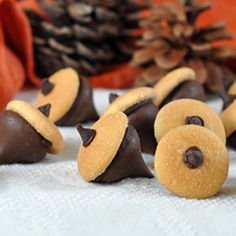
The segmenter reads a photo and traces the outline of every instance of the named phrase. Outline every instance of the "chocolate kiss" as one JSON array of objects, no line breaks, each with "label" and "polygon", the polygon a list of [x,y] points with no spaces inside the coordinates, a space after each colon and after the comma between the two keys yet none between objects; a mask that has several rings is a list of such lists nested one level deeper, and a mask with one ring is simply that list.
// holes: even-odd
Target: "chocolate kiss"
[{"label": "chocolate kiss", "polygon": [[41,90],[42,94],[46,95],[50,93],[54,87],[54,84],[49,81],[48,78],[46,78],[42,80],[41,86]]},{"label": "chocolate kiss", "polygon": [[132,178],[141,177],[152,178],[153,175],[146,165],[142,157],[139,139],[138,135],[135,129],[130,125],[129,126],[126,131],[125,135],[121,144],[114,158],[111,163],[107,168],[104,173],[97,177],[93,182],[103,183],[107,183],[116,182],[125,178]]},{"label": "chocolate kiss", "polygon": [[0,113],[0,164],[23,163],[30,163],[37,162],[41,160],[45,157],[47,153],[47,148],[52,144],[46,140],[25,120],[21,116],[15,112],[9,110]]},{"label": "chocolate kiss", "polygon": [[77,129],[80,135],[83,142],[83,146],[86,147],[91,143],[96,135],[96,131],[92,129],[83,128],[80,124],[79,126],[78,124]]},{"label": "chocolate kiss", "polygon": [[193,169],[200,167],[203,163],[204,159],[203,161],[203,154],[201,150],[197,147],[191,147],[184,153],[183,158],[184,163],[190,168]]},{"label": "chocolate kiss", "polygon": [[236,99],[236,95],[232,95],[225,93],[221,93],[219,94],[223,101],[223,110],[224,110]]},{"label": "chocolate kiss", "polygon": [[115,99],[119,97],[119,95],[115,93],[110,93],[109,96],[109,103],[111,104]]},{"label": "chocolate kiss", "polygon": [[185,124],[187,125],[191,124],[195,125],[204,126],[204,122],[202,118],[198,116],[188,116],[187,118],[186,116]]},{"label": "chocolate kiss", "polygon": [[51,106],[51,104],[47,103],[49,104],[46,104],[37,108],[39,111],[47,117],[49,117]]}]

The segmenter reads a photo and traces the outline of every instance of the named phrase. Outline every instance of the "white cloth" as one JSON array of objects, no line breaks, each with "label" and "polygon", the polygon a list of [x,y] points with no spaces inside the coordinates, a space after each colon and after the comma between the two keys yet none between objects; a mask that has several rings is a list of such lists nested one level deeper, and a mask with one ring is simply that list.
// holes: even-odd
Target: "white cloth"
[{"label": "white cloth", "polygon": [[[94,235],[98,236],[111,235],[117,236],[126,235],[159,235],[187,236],[224,235],[230,236],[236,235],[236,153],[230,150],[230,169],[229,176],[221,192],[216,196],[206,200],[189,200],[178,197],[170,193],[160,186],[156,179],[127,179],[115,184],[103,185],[87,183],[81,179],[77,172],[76,157],[81,141],[75,128],[61,128],[65,140],[66,148],[59,156],[52,156],[48,155],[46,159],[40,163],[27,165],[0,165],[0,236],[73,236]],[[100,114],[107,104],[107,96],[109,91],[101,90],[95,90],[95,97],[96,105]],[[22,92],[16,97],[32,101],[35,93]],[[220,101],[213,100],[210,104],[217,110],[220,106]],[[152,156],[144,155],[149,162],[149,166],[153,166],[152,161]]]}]

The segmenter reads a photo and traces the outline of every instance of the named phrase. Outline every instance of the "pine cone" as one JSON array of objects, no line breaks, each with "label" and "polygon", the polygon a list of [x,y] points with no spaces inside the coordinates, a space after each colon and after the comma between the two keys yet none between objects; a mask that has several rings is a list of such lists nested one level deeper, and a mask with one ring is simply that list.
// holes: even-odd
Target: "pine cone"
[{"label": "pine cone", "polygon": [[82,74],[87,76],[102,73],[108,65],[129,61],[134,51],[134,43],[136,39],[140,39],[141,34],[135,36],[134,30],[138,29],[138,22],[141,16],[140,12],[148,6],[142,3],[138,3],[134,0],[125,1],[121,0],[65,0],[55,1],[51,4],[44,0],[39,2],[49,16],[50,22],[46,21],[32,11],[26,12],[30,20],[33,29],[35,56],[36,72],[42,77],[46,77],[62,67],[72,67],[77,70]]},{"label": "pine cone", "polygon": [[202,13],[211,8],[211,3],[197,4],[197,1],[191,0],[186,0],[177,2],[160,4],[153,7],[152,14],[148,19],[142,20],[140,24],[144,30],[143,39],[138,41],[139,48],[134,54],[131,64],[134,66],[143,66],[145,70],[137,81],[137,85],[152,85],[156,82],[169,71],[181,66],[187,66],[192,68],[196,73],[198,81],[205,86],[206,90],[210,92],[215,93],[225,90],[225,86],[228,86],[236,77],[230,70],[224,67],[222,63],[227,59],[235,56],[235,52],[232,48],[225,46],[215,46],[214,42],[231,38],[231,34],[225,31],[225,22],[219,22],[205,27],[201,27],[196,24],[196,20]]}]

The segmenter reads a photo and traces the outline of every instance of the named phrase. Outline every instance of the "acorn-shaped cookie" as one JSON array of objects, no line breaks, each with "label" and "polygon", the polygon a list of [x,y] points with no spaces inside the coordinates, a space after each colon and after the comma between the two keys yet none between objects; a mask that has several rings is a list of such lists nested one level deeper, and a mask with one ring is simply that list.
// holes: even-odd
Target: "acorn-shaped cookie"
[{"label": "acorn-shaped cookie", "polygon": [[145,177],[149,178],[153,177],[152,173],[150,172],[142,158],[139,139],[137,132],[129,123],[127,116],[121,112],[117,112],[108,115],[98,120],[90,129],[86,129],[79,125],[78,130],[81,136],[83,143],[80,148],[78,155],[78,169],[81,176],[84,180],[100,183],[111,183],[127,178]]},{"label": "acorn-shaped cookie", "polygon": [[79,123],[97,120],[98,116],[93,103],[93,95],[92,90],[89,84],[88,80],[80,76],[74,69],[70,68],[66,68],[58,71],[48,78],[42,81],[41,90],[36,100],[36,107],[41,106],[48,103],[52,105],[51,110],[49,117],[56,125],[63,126],[73,126]]},{"label": "acorn-shaped cookie", "polygon": [[56,154],[60,152],[63,148],[64,144],[62,136],[57,128],[47,117],[50,111],[50,105],[48,104],[43,106],[36,109],[28,103],[22,101],[16,100],[8,103],[6,110],[0,113],[0,164],[23,163],[32,163],[37,162],[41,160],[45,157],[47,153]]},{"label": "acorn-shaped cookie", "polygon": [[158,81],[154,87],[154,88],[158,95],[156,99],[155,104],[160,108],[171,101],[183,98],[190,98],[199,100],[204,101],[206,100],[206,96],[203,87],[199,82],[195,80],[196,76],[194,71],[192,69],[183,67],[178,69],[177,69],[170,72],[164,77]]},{"label": "acorn-shaped cookie", "polygon": [[224,125],[226,133],[227,141],[227,145],[232,148],[236,149],[236,100],[234,99],[231,103],[226,106],[221,114],[221,119]]},{"label": "acorn-shaped cookie", "polygon": [[167,133],[161,140],[158,145],[155,156],[155,163],[154,161],[156,175],[160,183],[169,190],[179,196],[187,198],[197,198],[197,199],[210,197],[216,194],[221,188],[227,178],[229,163],[227,151],[224,144],[215,133],[203,127],[194,125],[187,126],[181,126],[174,129]]},{"label": "acorn-shaped cookie", "polygon": [[226,136],[224,127],[222,122],[219,116],[206,104],[200,101],[192,99],[180,99],[169,103],[162,108],[157,115],[154,126],[156,140],[159,142],[163,136],[171,130],[179,126],[188,125],[196,125],[204,127],[214,132],[221,140],[225,144],[226,140]]},{"label": "acorn-shaped cookie", "polygon": [[140,88],[134,89],[120,96],[115,96],[111,94],[109,99],[111,103],[109,107],[105,111],[102,116],[103,118],[107,115],[115,112],[120,111],[124,112],[128,117],[131,125],[136,129],[140,139],[142,152],[153,154],[155,153],[157,143],[154,136],[154,132],[153,127],[155,118],[158,111],[158,107],[154,104],[153,99],[155,99],[156,95],[155,91],[151,88],[147,87]]}]

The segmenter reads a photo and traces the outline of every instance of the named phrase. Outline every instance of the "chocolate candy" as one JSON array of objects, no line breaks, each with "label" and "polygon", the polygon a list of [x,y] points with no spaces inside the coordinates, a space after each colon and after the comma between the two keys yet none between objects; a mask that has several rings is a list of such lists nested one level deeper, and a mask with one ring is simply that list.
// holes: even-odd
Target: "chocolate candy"
[{"label": "chocolate candy", "polygon": [[199,167],[203,164],[203,154],[201,150],[197,147],[191,147],[184,153],[183,160],[184,162],[189,168],[194,169],[198,168]]},{"label": "chocolate candy", "polygon": [[52,106],[49,118],[55,123],[60,126],[73,126],[83,122],[94,121],[98,119],[98,115],[95,109],[93,102],[93,94],[88,80],[82,77],[74,70],[70,68],[62,69],[55,73],[49,78],[43,80],[42,84],[41,91],[37,97],[36,106],[40,106],[43,104],[50,103]]},{"label": "chocolate candy", "polygon": [[149,154],[154,154],[156,149],[157,144],[154,135],[154,131],[153,127],[155,118],[159,110],[157,106],[154,104],[153,100],[156,95],[155,91],[152,88],[144,87],[143,88],[133,89],[123,95],[119,96],[115,94],[110,94],[109,97],[110,105],[104,113],[102,117],[113,112],[120,111],[124,112],[128,116],[130,123],[136,130],[139,136],[141,144],[141,148],[142,152],[151,153]]},{"label": "chocolate candy", "polygon": [[204,122],[202,118],[199,116],[187,116],[185,122],[186,125],[191,124],[202,126],[204,126]]},{"label": "chocolate candy", "polygon": [[233,102],[228,104],[222,112],[221,115],[221,119],[224,125],[226,131],[227,143],[228,146],[234,149],[236,149],[236,112],[236,100],[233,100]]},{"label": "chocolate candy", "polygon": [[137,132],[129,123],[128,119],[125,114],[121,112],[112,113],[101,119],[93,125],[91,129],[85,129],[78,125],[78,130],[82,138],[83,143],[78,154],[78,167],[81,177],[87,181],[90,181],[100,183],[110,183],[119,181],[125,178],[129,178],[144,177],[149,178],[153,177],[152,173],[150,172],[142,158],[139,139]]},{"label": "chocolate candy", "polygon": [[[50,122],[46,116],[48,116],[50,111],[50,104],[40,107],[38,111],[30,105],[22,101],[13,101],[7,105],[7,110],[0,113],[0,164],[23,163],[32,163],[40,161],[45,158],[46,154],[49,152],[54,153],[58,153],[63,147],[63,141],[61,136],[59,132],[55,126]],[[41,132],[41,128],[43,130],[45,127],[45,130]],[[50,133],[46,130],[50,129]],[[49,134],[45,135],[46,131]]]},{"label": "chocolate candy", "polygon": [[158,96],[157,96],[155,100],[155,104],[160,108],[161,108],[168,103],[175,100],[183,98],[190,98],[199,100],[204,101],[206,100],[206,97],[203,86],[197,81],[195,80],[196,76],[194,71],[192,69],[183,67],[184,68],[179,68],[170,72],[165,76],[157,82],[154,88]]}]

